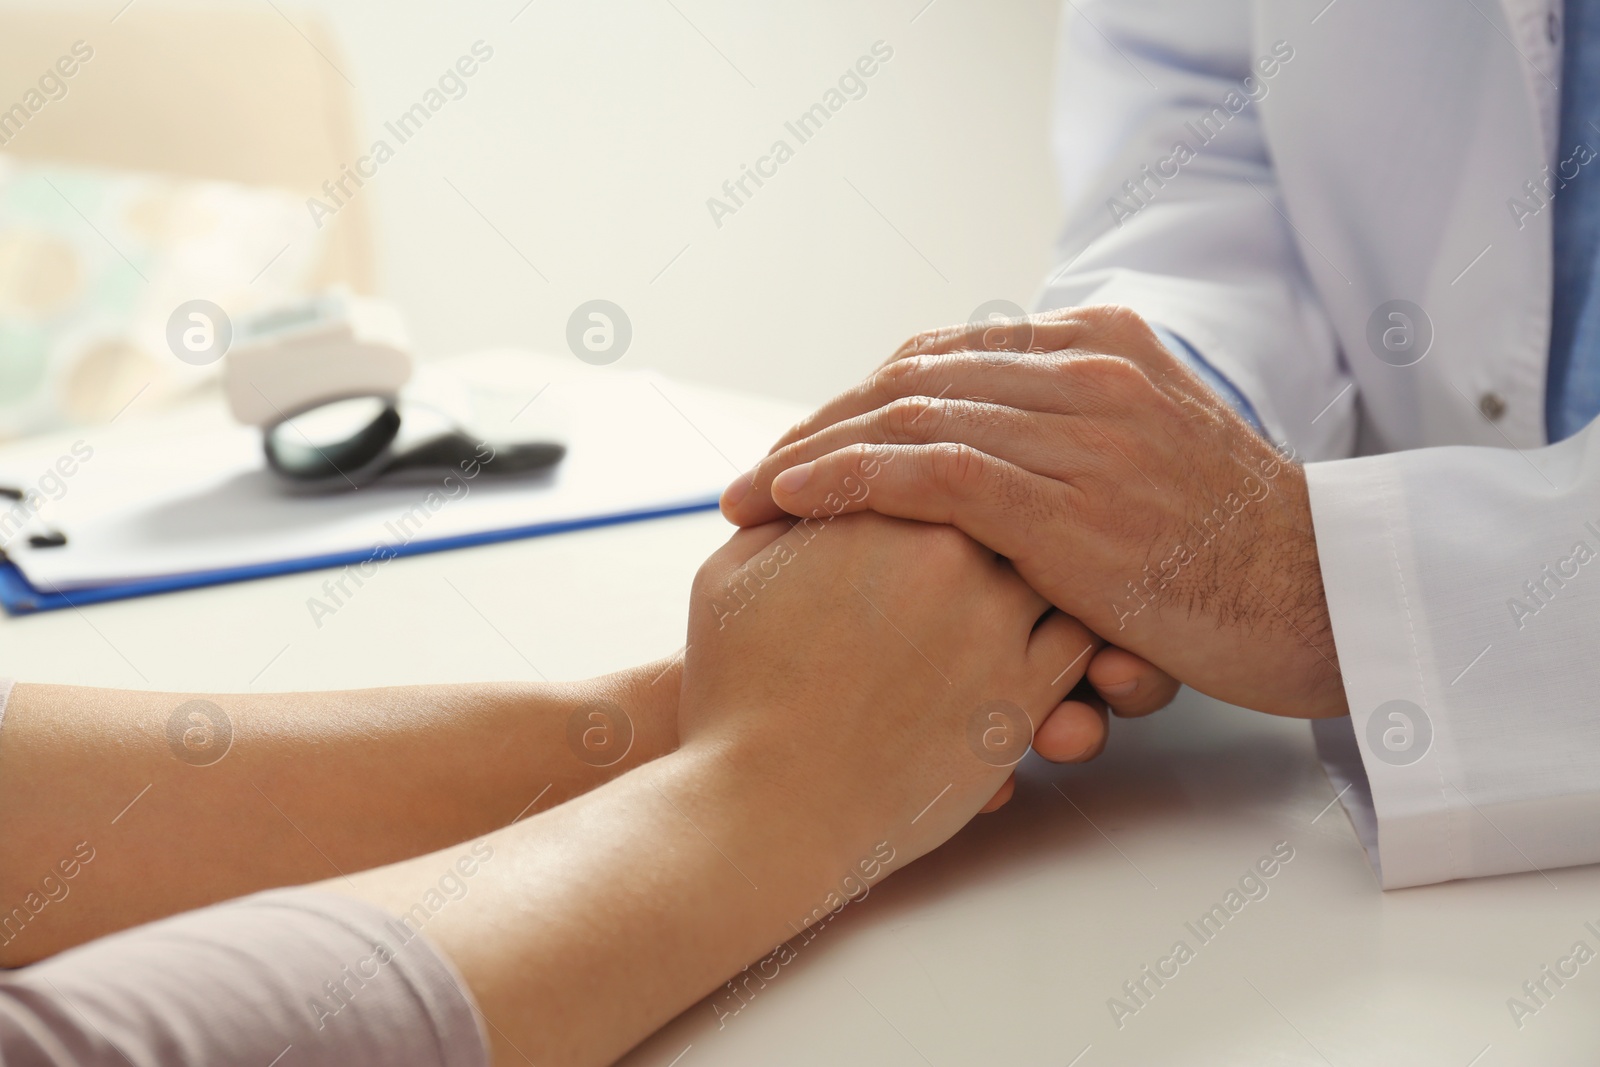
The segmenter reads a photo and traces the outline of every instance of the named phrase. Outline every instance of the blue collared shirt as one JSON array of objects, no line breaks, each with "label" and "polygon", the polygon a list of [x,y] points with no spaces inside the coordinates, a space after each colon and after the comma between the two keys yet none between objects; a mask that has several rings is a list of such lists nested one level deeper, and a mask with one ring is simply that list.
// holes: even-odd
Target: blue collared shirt
[{"label": "blue collared shirt", "polygon": [[[1567,182],[1558,180],[1554,202],[1554,281],[1551,342],[1547,382],[1546,416],[1549,439],[1554,442],[1574,435],[1600,413],[1600,271],[1596,268],[1600,250],[1600,173],[1592,166],[1583,168]],[[1563,159],[1584,145],[1592,156],[1600,141],[1600,0],[1565,0],[1560,132]]]}]

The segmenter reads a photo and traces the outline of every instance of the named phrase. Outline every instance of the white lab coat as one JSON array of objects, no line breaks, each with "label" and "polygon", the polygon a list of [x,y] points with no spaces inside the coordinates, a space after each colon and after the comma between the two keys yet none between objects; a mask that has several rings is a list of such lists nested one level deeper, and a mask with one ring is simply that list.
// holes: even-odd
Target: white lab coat
[{"label": "white lab coat", "polygon": [[[1544,401],[1552,283],[1549,166],[1572,176],[1572,146],[1558,146],[1559,0],[1071,0],[1064,8],[1055,144],[1067,210],[1059,265],[1046,283],[1040,306],[1122,302],[1184,339],[1252,401],[1268,433],[1308,461],[1314,524],[1351,719],[1317,724],[1319,747],[1386,888],[1600,861],[1600,430],[1545,448]],[[1600,158],[1578,165],[1582,180],[1600,181]]]}]

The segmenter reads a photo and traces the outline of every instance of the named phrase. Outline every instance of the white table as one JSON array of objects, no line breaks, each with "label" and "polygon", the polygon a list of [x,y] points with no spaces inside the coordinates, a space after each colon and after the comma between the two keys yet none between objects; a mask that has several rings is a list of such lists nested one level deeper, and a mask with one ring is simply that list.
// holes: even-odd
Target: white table
[{"label": "white table", "polygon": [[[1144,721],[1118,722],[1108,754],[1089,767],[1062,769],[1026,762],[1015,801],[844,912],[722,1028],[708,1002],[692,1008],[627,1058],[628,1065],[1039,1065],[1436,1064],[1442,1067],[1591,1064],[1600,1056],[1600,961],[1588,964],[1517,1030],[1506,1001],[1580,940],[1600,949],[1584,922],[1600,923],[1600,868],[1590,867],[1382,893],[1313,753],[1307,725],[1234,710],[1186,693],[1173,709]],[[665,654],[682,643],[689,583],[698,564],[728,533],[723,520],[710,513],[394,561],[319,631],[305,606],[324,576],[312,573],[0,622],[0,671],[30,680],[173,690],[278,690],[501,678],[579,678]],[[1188,928],[1281,841],[1295,857],[1204,946]],[[1107,1002],[1159,960],[1182,938],[1195,953],[1119,1030]]]}]

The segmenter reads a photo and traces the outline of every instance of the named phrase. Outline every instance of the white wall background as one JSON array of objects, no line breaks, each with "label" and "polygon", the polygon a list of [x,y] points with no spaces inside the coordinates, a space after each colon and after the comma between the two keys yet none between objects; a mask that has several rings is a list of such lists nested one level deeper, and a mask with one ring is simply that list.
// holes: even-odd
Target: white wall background
[{"label": "white wall background", "polygon": [[[414,101],[478,37],[496,49],[465,98],[448,106],[368,187],[376,205],[383,287],[404,306],[422,350],[442,353],[505,342],[563,351],[567,316],[581,301],[600,296],[622,305],[635,325],[627,364],[815,403],[851,383],[918,327],[965,319],[984,300],[1003,296],[1023,303],[1045,271],[1056,216],[1046,146],[1047,95],[1055,6],[1051,0],[956,0],[785,4],[713,0],[532,1],[422,5],[369,0],[322,0],[313,4],[336,30],[370,130]],[[783,122],[807,108],[879,38],[894,47],[894,59],[742,209],[717,229],[704,202],[783,133]],[[506,236],[504,241],[444,182],[447,178]],[[541,281],[518,252],[550,279]]]},{"label": "white wall background", "polygon": [[[635,339],[622,364],[812,403],[854,382],[918,328],[964,320],[984,301],[1001,297],[1025,304],[1046,269],[1057,213],[1048,163],[1046,117],[1056,4],[1048,0],[810,0],[807,4],[729,0],[476,0],[424,4],[414,0],[273,0],[287,17],[319,13],[341,44],[336,63],[356,88],[366,141],[413,102],[480,37],[494,48],[494,59],[365,188],[377,225],[381,289],[401,304],[421,353],[431,356],[502,344],[564,352],[566,319],[580,302],[601,296],[622,306],[632,318]],[[716,228],[704,202],[784,133],[783,122],[805,110],[880,38],[895,56],[739,213]]]}]

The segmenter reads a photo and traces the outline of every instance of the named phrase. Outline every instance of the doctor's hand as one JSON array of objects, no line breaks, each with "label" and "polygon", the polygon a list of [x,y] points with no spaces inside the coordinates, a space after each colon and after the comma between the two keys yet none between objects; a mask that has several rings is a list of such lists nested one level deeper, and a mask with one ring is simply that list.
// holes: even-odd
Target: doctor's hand
[{"label": "doctor's hand", "polygon": [[1031,317],[1024,328],[997,330],[990,324],[960,326],[915,336],[875,374],[795,427],[753,471],[730,486],[723,499],[724,514],[741,526],[765,522],[785,513],[801,517],[870,509],[888,515],[954,525],[1007,558],[1036,590],[1122,651],[1126,671],[1139,670],[1130,652],[1209,696],[1275,714],[1316,718],[1347,713],[1323,591],[1304,473],[1259,435],[1164,346],[1139,316],[1121,307],[1072,308]]}]

